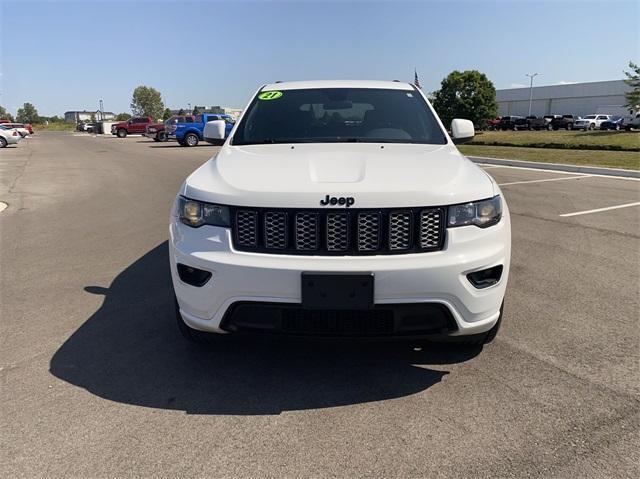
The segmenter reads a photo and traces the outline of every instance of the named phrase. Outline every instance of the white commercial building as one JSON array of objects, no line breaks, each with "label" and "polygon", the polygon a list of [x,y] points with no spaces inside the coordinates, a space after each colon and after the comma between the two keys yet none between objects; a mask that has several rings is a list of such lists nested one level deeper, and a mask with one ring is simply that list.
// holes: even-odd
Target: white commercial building
[{"label": "white commercial building", "polygon": [[[626,105],[625,94],[631,88],[622,80],[605,81],[544,86],[539,86],[532,89],[532,101],[531,114],[538,116],[553,114],[570,114],[582,116],[597,112],[604,113],[619,114],[620,107]],[[500,116],[511,115],[527,116],[529,111],[529,99],[530,91],[528,87],[520,88],[497,90],[496,97],[498,104],[498,111]],[[611,112],[602,111],[604,107],[611,107]]]},{"label": "white commercial building", "polygon": [[77,123],[83,121],[93,121],[112,120],[115,118],[115,114],[112,112],[103,112],[99,110],[93,111],[81,110],[83,111],[67,111],[64,113],[65,121],[68,122],[73,122]]}]

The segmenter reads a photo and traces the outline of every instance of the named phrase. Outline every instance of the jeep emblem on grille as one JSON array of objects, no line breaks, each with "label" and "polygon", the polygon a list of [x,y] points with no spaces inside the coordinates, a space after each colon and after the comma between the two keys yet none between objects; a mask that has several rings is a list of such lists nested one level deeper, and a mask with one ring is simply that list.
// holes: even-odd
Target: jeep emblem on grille
[{"label": "jeep emblem on grille", "polygon": [[329,195],[325,195],[327,196],[323,199],[319,201],[322,206],[333,205],[344,205],[348,207],[352,206],[355,202],[355,199],[352,197],[332,197]]}]

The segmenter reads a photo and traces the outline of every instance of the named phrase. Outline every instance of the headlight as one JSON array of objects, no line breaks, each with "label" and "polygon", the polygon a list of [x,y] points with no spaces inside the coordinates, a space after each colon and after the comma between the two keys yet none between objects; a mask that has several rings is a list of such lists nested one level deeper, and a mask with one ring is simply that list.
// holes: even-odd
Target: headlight
[{"label": "headlight", "polygon": [[496,224],[500,221],[502,212],[501,196],[496,196],[491,199],[450,206],[448,212],[448,227],[453,227],[473,225],[483,228]]},{"label": "headlight", "polygon": [[205,224],[209,225],[226,227],[230,227],[230,213],[229,208],[225,206],[201,202],[182,197],[178,197],[178,214],[180,221],[186,225],[193,227],[198,227]]}]

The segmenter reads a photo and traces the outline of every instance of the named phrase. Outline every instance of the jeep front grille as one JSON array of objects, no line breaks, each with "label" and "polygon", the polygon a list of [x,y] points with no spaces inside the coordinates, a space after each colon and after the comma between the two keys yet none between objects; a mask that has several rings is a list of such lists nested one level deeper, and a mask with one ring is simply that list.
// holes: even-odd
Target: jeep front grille
[{"label": "jeep front grille", "polygon": [[445,233],[445,214],[443,208],[421,208],[368,210],[344,209],[328,209],[306,210],[253,208],[237,207],[232,210],[232,223],[234,247],[239,250],[278,254],[349,255],[369,255],[402,254],[440,250],[443,246]]}]

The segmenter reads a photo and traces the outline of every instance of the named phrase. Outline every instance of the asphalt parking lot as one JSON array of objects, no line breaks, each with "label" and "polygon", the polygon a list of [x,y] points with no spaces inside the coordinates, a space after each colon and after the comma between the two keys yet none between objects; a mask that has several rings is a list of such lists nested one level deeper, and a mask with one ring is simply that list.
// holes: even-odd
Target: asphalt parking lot
[{"label": "asphalt parking lot", "polygon": [[583,212],[640,202],[640,182],[633,180],[491,166],[486,169],[502,186],[513,216],[513,254],[503,327],[497,339],[481,351],[426,344],[298,344],[249,341],[202,349],[183,342],[175,327],[167,251],[169,207],[184,177],[213,154],[215,147],[181,148],[174,143],[158,144],[141,137],[117,138],[64,133],[42,133],[0,152],[0,200],[10,206],[0,213],[0,374],[2,477],[128,477],[132,476],[211,477],[452,477],[631,478],[640,475],[640,303],[640,206]]}]

